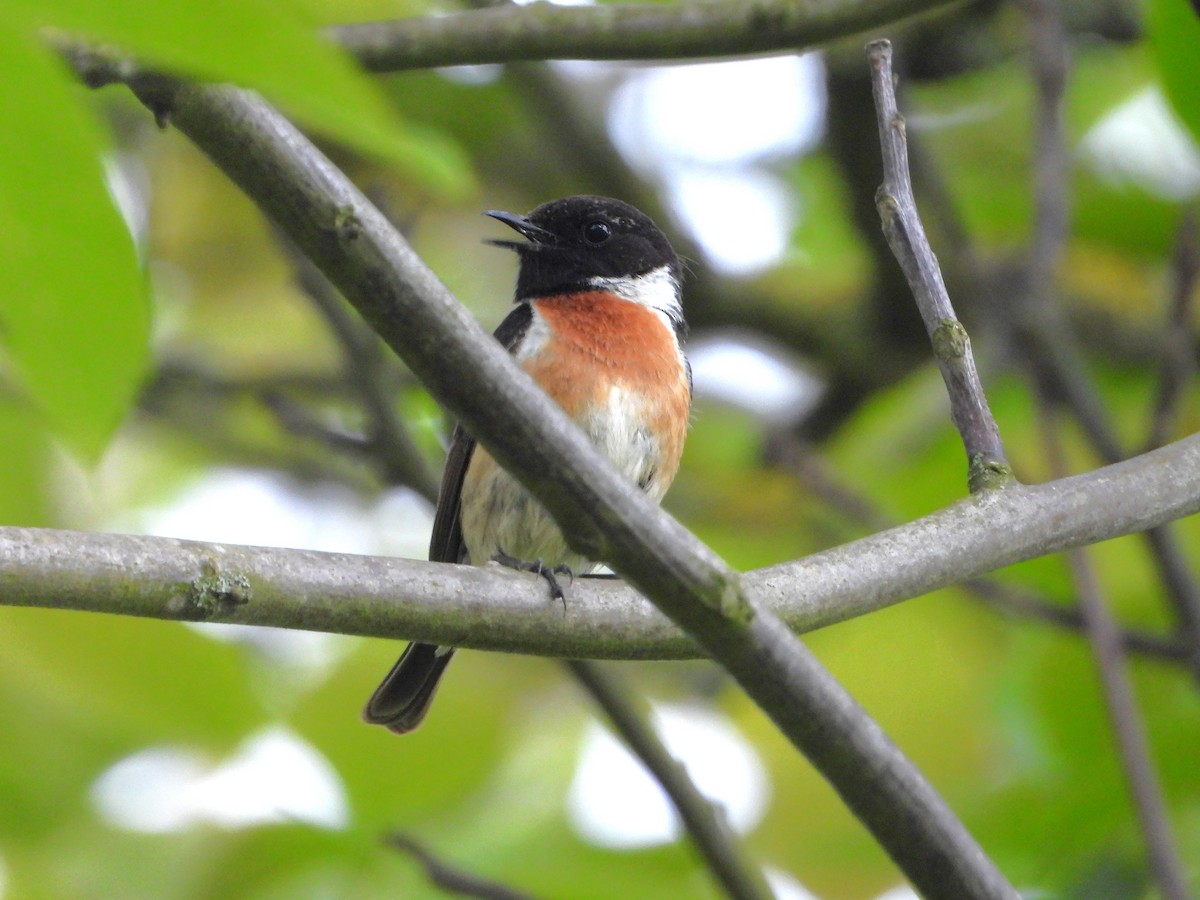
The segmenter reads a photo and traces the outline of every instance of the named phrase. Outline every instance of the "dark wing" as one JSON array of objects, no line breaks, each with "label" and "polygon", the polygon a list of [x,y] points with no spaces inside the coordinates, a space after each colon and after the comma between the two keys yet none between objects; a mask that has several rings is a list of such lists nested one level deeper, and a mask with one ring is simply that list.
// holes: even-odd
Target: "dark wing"
[{"label": "dark wing", "polygon": [[456,563],[464,562],[465,548],[462,536],[460,511],[461,491],[464,477],[476,443],[459,425],[455,425],[444,468],[433,527],[428,557],[430,561]]},{"label": "dark wing", "polygon": [[[445,463],[431,539],[429,554],[429,561],[457,563],[465,561],[466,550],[461,531],[461,493],[464,478],[477,442],[459,425],[455,425]],[[495,330],[494,337],[511,353],[527,331],[532,318],[532,307],[527,303],[519,303]]]},{"label": "dark wing", "polygon": [[[427,713],[442,674],[454,654],[453,648],[417,642],[410,645],[372,695],[362,714],[366,722],[383,725],[395,733],[406,733],[418,727]],[[435,518],[429,554],[430,561],[458,563],[465,561],[466,551],[462,536],[461,513],[461,496],[464,479],[477,442],[459,426],[455,426],[447,456]],[[510,353],[526,332],[532,319],[532,307],[522,302],[507,316],[494,334]]]},{"label": "dark wing", "polygon": [[494,337],[511,353],[527,331],[532,319],[532,306],[527,302],[522,302],[517,304],[495,330]]}]

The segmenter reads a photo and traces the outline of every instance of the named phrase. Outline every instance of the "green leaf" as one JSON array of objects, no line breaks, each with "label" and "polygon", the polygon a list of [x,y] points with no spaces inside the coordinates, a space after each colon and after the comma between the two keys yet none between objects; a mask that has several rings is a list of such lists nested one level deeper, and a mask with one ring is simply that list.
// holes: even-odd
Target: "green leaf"
[{"label": "green leaf", "polygon": [[1150,42],[1157,62],[1163,88],[1174,109],[1196,140],[1200,142],[1200,80],[1196,76],[1196,50],[1200,45],[1200,18],[1195,7],[1186,0],[1152,0],[1148,8],[1147,23]]},{"label": "green leaf", "polygon": [[462,196],[470,189],[472,180],[465,155],[451,141],[430,131],[403,125],[381,91],[334,44],[321,38],[315,24],[302,14],[302,5],[274,0],[176,0],[170,3],[111,2],[97,3],[92,0],[37,0],[38,21],[118,45],[154,65],[206,80],[227,81],[260,90],[312,128],[362,151],[392,161],[411,178],[441,196]]},{"label": "green leaf", "polygon": [[0,397],[0,524],[31,527],[47,526],[51,523],[49,495],[51,454],[49,439],[35,412],[15,398]]},{"label": "green leaf", "polygon": [[148,320],[144,281],[129,233],[105,185],[101,155],[106,148],[96,123],[82,110],[66,74],[44,50],[13,29],[0,29],[0,122],[0,263],[5,289],[0,295],[0,338],[15,381],[29,394],[57,436],[86,457],[96,456],[131,403],[143,375],[147,358]]}]

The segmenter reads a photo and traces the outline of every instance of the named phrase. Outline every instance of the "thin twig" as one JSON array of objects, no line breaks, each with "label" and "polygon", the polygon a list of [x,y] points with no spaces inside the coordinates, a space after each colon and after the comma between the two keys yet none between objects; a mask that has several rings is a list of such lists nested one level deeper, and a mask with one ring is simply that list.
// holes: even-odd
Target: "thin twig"
[{"label": "thin twig", "polygon": [[290,435],[314,439],[334,450],[361,458],[367,456],[368,447],[367,442],[362,435],[321,421],[310,407],[281,392],[263,392],[260,396],[260,401]]},{"label": "thin twig", "polygon": [[[881,173],[880,155],[863,151],[878,142],[876,111],[871,90],[864,90],[861,53],[844,52],[826,56],[827,128],[824,144],[849,192],[847,215],[868,258],[869,274],[865,275],[860,297],[850,307],[850,321],[844,321],[832,333],[844,335],[847,328],[853,329],[853,341],[826,337],[818,354],[800,347],[801,354],[817,363],[825,385],[811,410],[794,429],[802,438],[820,443],[836,432],[858,409],[881,389],[894,384],[929,360],[929,339],[922,319],[913,306],[913,293],[882,228],[876,198]],[[820,332],[790,309],[792,319],[819,338]],[[739,304],[721,303],[735,314]],[[764,333],[774,335],[773,329],[758,327]]]},{"label": "thin twig", "polygon": [[299,285],[325,319],[343,351],[347,377],[367,411],[371,433],[366,443],[389,484],[409,487],[434,504],[438,497],[438,479],[416,445],[407,427],[397,414],[394,401],[384,376],[386,361],[378,336],[349,310],[341,297],[321,272],[288,241],[284,239]]},{"label": "thin twig", "polygon": [[1070,207],[1068,189],[1069,162],[1062,108],[1062,101],[1068,77],[1070,62],[1065,30],[1056,0],[1023,0],[1020,4],[1028,19],[1031,48],[1031,68],[1037,94],[1034,155],[1034,231],[1029,263],[1029,277],[1035,295],[1051,289],[1069,231]]},{"label": "thin twig", "polygon": [[[315,421],[306,408],[288,399],[293,392],[313,393],[339,399],[339,386],[312,377],[283,376],[243,380],[229,379],[195,366],[168,363],[144,391],[140,399],[140,413],[170,425],[173,430],[239,464],[285,471],[303,481],[327,481],[344,484],[363,494],[378,492],[378,480],[365,466],[347,464],[347,450],[364,460],[362,442],[355,436]],[[233,400],[249,398],[260,404],[290,433],[317,441],[281,441],[247,435],[235,420]],[[327,452],[332,445],[340,453]]]},{"label": "thin twig", "polygon": [[[348,484],[358,491],[377,492],[379,482],[356,468],[352,477],[340,458],[348,456],[366,463],[376,463],[387,475],[389,451],[380,442],[322,420],[315,411],[321,402],[345,405],[358,400],[358,389],[344,378],[303,372],[232,378],[185,360],[166,360],[142,393],[140,404],[142,413],[167,421],[208,446],[241,462],[287,471],[306,480],[326,480]],[[288,434],[313,440],[338,453],[304,454],[301,442],[289,442],[280,448],[239,436],[233,424],[223,429],[220,416],[228,414],[234,403],[248,398],[262,405]],[[381,397],[396,393],[417,383],[399,368],[380,368],[375,375]],[[196,404],[210,411],[211,415],[196,416]],[[390,483],[408,483],[396,477]]]},{"label": "thin twig", "polygon": [[873,2],[793,2],[789,0],[759,0],[753,3],[702,1],[676,6],[645,4],[562,7],[550,4],[508,5],[446,15],[344,26],[329,30],[330,35],[372,72],[468,64],[564,59],[608,60],[710,58],[778,51],[792,52],[949,5],[951,0],[877,0]]},{"label": "thin twig", "polygon": [[385,836],[385,842],[391,847],[412,857],[423,867],[429,880],[440,889],[456,896],[476,898],[480,900],[531,900],[531,896],[446,863],[427,850],[422,844],[401,833],[392,833]]},{"label": "thin twig", "polygon": [[[1191,896],[1167,817],[1160,784],[1150,757],[1150,750],[1129,676],[1120,633],[1103,597],[1098,577],[1084,548],[1074,548],[1066,553],[1079,599],[1079,604],[1096,663],[1121,762],[1143,834],[1150,868],[1162,896],[1168,900],[1188,900]],[[1066,473],[1066,463],[1049,403],[1043,398],[1040,403],[1044,438],[1053,473],[1058,478]]]},{"label": "thin twig", "polygon": [[760,900],[773,896],[760,868],[745,856],[723,813],[700,792],[681,763],[673,757],[654,731],[649,705],[638,697],[613,674],[606,671],[597,663],[580,660],[565,660],[565,665],[601,708],[623,740],[661,786],[674,806],[688,834],[711,871],[729,896],[741,900]]},{"label": "thin twig", "polygon": [[[993,579],[970,579],[962,585],[998,614],[1036,620],[1079,635],[1084,632],[1085,622],[1079,609],[1048,601],[1030,592],[1017,589]],[[1192,658],[1191,648],[1180,639],[1131,628],[1118,628],[1118,636],[1125,653],[1140,655],[1146,659],[1166,663],[1190,665]]]},{"label": "thin twig", "polygon": [[883,157],[884,179],[876,198],[885,233],[911,287],[930,337],[949,396],[952,418],[961,435],[968,458],[968,484],[971,492],[1010,484],[1013,480],[999,433],[977,373],[967,332],[955,315],[938,266],[917,213],[908,168],[904,121],[897,109],[891,62],[891,43],[886,40],[876,40],[867,45]]},{"label": "thin twig", "polygon": [[1191,333],[1188,323],[1192,299],[1200,272],[1200,232],[1194,211],[1188,210],[1184,215],[1177,232],[1172,261],[1172,290],[1171,303],[1163,338],[1163,349],[1158,391],[1155,402],[1145,450],[1160,446],[1168,440],[1187,386],[1194,374],[1196,366]]},{"label": "thin twig", "polygon": [[[250,375],[227,376],[197,361],[182,357],[168,357],[158,365],[152,381],[147,385],[146,392],[151,393],[161,389],[195,388],[204,394],[260,397],[267,394],[298,393],[333,402],[343,403],[352,399],[352,394],[344,380],[333,375],[309,370],[267,372]],[[391,387],[396,390],[416,382],[410,376],[404,377],[405,373],[397,371]]]}]

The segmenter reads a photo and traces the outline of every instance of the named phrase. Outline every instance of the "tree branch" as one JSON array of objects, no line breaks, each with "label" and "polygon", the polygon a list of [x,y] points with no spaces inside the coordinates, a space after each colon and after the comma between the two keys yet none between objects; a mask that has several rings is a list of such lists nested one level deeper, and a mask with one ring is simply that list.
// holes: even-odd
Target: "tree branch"
[{"label": "tree branch", "polygon": [[453,866],[433,854],[420,843],[404,834],[395,831],[385,837],[386,844],[399,852],[409,855],[421,865],[431,883],[445,892],[455,896],[476,898],[480,900],[533,900],[529,895]]},{"label": "tree branch", "polygon": [[1054,286],[1063,248],[1070,234],[1070,201],[1068,189],[1070,163],[1062,105],[1070,68],[1070,56],[1065,27],[1056,0],[1023,0],[1019,4],[1028,19],[1031,56],[1031,72],[1036,90],[1036,139],[1034,149],[1034,230],[1029,257],[1029,277],[1038,300],[1048,305],[1054,302]]},{"label": "tree branch", "polygon": [[[82,610],[178,620],[205,620],[408,639],[556,657],[648,659],[695,658],[705,652],[626,584],[598,579],[577,579],[567,608],[549,602],[539,580],[495,566],[480,568],[389,558],[203,543],[166,538],[0,527],[0,603],[10,605]],[[796,631],[808,631],[859,616],[1011,564],[1143,530],[1200,511],[1200,434],[1124,462],[1042,485],[1022,486],[969,498],[917,520],[801,559],[744,574],[747,587]],[[244,590],[219,590],[224,585],[245,585]]]},{"label": "tree branch", "polygon": [[950,5],[956,0],[808,0],[746,0],[734,3],[705,1],[674,5],[557,6],[545,3],[490,8],[441,16],[342,26],[328,32],[368,70],[379,72],[455,65],[557,59],[629,60],[636,59],[662,60],[740,55],[776,51],[792,52]]},{"label": "tree branch", "polygon": [[[339,383],[306,374],[243,379],[229,378],[182,361],[165,361],[141,394],[139,412],[238,464],[281,470],[305,481],[333,481],[363,494],[378,492],[378,480],[350,456],[363,458],[366,446],[359,436],[334,429],[313,420],[307,405],[295,399],[296,395],[338,402],[352,402]],[[247,434],[231,411],[246,399],[261,405],[291,439],[279,442],[277,435],[264,436]]]},{"label": "tree branch", "polygon": [[696,848],[729,897],[739,900],[762,900],[773,896],[760,868],[747,859],[720,810],[700,792],[681,763],[673,757],[657,735],[651,722],[651,711],[648,704],[632,693],[595,663],[576,659],[565,661],[566,666],[603,711],[618,734],[660,785],[669,798]]},{"label": "tree branch", "polygon": [[1200,273],[1200,231],[1194,210],[1188,210],[1184,215],[1177,232],[1171,267],[1172,280],[1170,309],[1163,333],[1163,349],[1158,389],[1145,449],[1160,446],[1168,440],[1184,397],[1186,388],[1194,374],[1196,367],[1189,324],[1191,301]]},{"label": "tree branch", "polygon": [[[790,472],[816,497],[854,523],[869,531],[878,531],[895,527],[899,522],[884,512],[867,497],[840,483],[828,465],[815,453],[802,446],[800,441],[785,435],[778,435],[768,453],[772,462]],[[1018,617],[1036,621],[1078,634],[1084,632],[1084,619],[1077,608],[1057,603],[1030,590],[992,577],[978,576],[962,581],[959,586],[966,592],[981,601],[998,614],[1012,618]],[[1192,655],[1189,646],[1179,639],[1131,628],[1118,630],[1124,651],[1164,662],[1189,663]]]},{"label": "tree branch", "polygon": [[897,109],[891,63],[891,43],[885,39],[867,44],[880,139],[883,152],[884,181],[876,197],[885,233],[914,294],[933,347],[949,395],[952,418],[961,435],[968,459],[968,483],[971,491],[1007,485],[1013,480],[998,430],[977,373],[967,332],[955,315],[937,263],[916,210],[909,173],[904,121]]},{"label": "tree branch", "polygon": [[1159,781],[1150,757],[1150,749],[1129,676],[1127,663],[1117,628],[1105,603],[1094,567],[1084,549],[1076,548],[1066,553],[1079,597],[1079,603],[1088,631],[1107,709],[1122,766],[1143,835],[1150,870],[1165,900],[1188,900],[1192,895],[1172,836]]}]

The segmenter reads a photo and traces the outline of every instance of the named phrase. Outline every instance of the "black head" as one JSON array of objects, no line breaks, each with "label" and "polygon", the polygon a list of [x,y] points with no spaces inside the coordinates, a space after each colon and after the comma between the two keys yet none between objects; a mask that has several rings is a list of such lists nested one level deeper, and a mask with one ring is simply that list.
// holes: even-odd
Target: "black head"
[{"label": "black head", "polygon": [[486,214],[508,225],[528,240],[524,241],[493,240],[489,243],[515,249],[521,258],[516,294],[521,299],[586,288],[600,280],[634,279],[652,272],[660,272],[678,283],[680,270],[678,258],[667,239],[651,219],[634,207],[619,200],[595,196],[580,195],[549,202],[538,207],[526,216],[492,210]]}]

